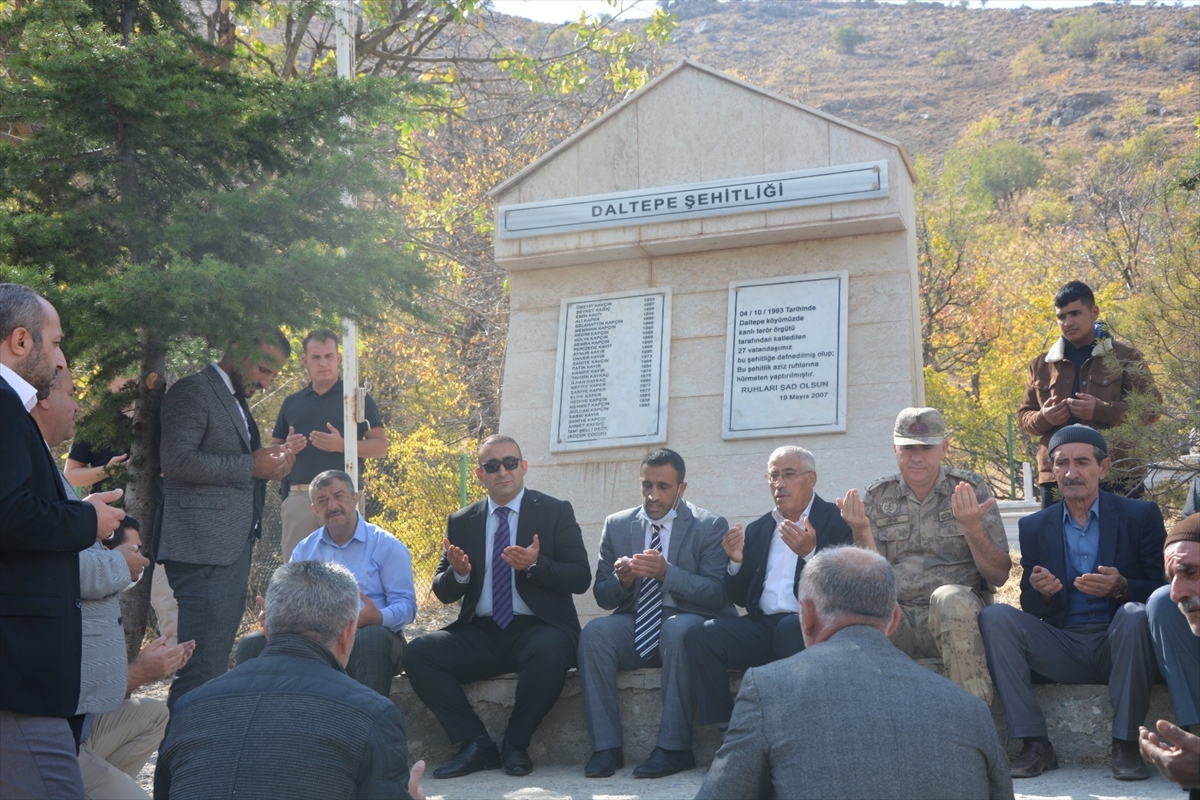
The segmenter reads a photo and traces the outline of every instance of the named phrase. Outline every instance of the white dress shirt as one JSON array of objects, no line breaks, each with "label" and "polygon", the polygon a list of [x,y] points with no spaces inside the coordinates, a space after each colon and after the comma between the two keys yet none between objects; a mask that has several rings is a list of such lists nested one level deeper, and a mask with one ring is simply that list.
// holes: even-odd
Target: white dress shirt
[{"label": "white dress shirt", "polygon": [[16,393],[27,411],[31,411],[37,402],[36,389],[8,366],[0,364],[0,378],[4,379]]},{"label": "white dress shirt", "polygon": [[[481,594],[476,605],[475,614],[479,616],[492,616],[492,577],[491,563],[495,537],[499,524],[499,517],[495,512],[500,506],[489,497],[487,503],[488,513],[486,525],[485,548],[484,552],[485,564],[471,564],[472,570],[483,569],[484,573]],[[509,545],[516,545],[521,502],[525,492],[523,488],[514,499],[504,506],[510,510],[507,518],[510,535]],[[512,599],[514,615],[536,616],[519,594],[516,587],[516,570],[512,570],[509,577],[512,582]],[[455,573],[455,578],[461,583],[469,582],[470,574],[464,578]]]}]

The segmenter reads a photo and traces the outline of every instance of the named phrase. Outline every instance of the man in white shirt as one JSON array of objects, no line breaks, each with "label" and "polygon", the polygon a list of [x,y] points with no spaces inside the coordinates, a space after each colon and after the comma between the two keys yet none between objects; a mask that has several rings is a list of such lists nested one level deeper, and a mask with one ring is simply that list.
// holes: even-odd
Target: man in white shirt
[{"label": "man in white shirt", "polygon": [[817,478],[815,459],[811,451],[791,445],[778,448],[769,457],[766,479],[774,501],[774,509],[744,528],[740,523],[724,534],[723,545],[728,561],[724,585],[732,602],[746,609],[747,615],[729,619],[718,618],[688,631],[685,641],[697,695],[700,723],[727,726],[734,707],[727,676],[727,669],[745,670],[793,655],[803,649],[797,592],[805,561],[822,548],[853,543],[852,531],[835,504],[822,500],[814,491]]}]

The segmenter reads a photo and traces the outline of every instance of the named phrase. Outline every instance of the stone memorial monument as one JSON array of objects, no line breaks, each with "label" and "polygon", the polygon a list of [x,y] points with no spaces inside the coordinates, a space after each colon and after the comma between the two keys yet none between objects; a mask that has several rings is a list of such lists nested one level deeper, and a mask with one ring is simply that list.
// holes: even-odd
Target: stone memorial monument
[{"label": "stone memorial monument", "polygon": [[[827,500],[895,470],[890,429],[898,409],[923,402],[912,166],[898,142],[690,61],[677,65],[492,191],[496,209],[495,261],[510,273],[510,324],[501,399],[501,431],[518,438],[531,465],[527,484],[572,502],[593,558],[605,515],[638,504],[637,467],[648,449],[660,445],[680,451],[688,464],[686,498],[735,522],[753,520],[772,506],[764,475],[768,453],[785,443],[812,449],[818,460],[818,492]],[[597,613],[589,595],[578,603],[582,617]]]}]

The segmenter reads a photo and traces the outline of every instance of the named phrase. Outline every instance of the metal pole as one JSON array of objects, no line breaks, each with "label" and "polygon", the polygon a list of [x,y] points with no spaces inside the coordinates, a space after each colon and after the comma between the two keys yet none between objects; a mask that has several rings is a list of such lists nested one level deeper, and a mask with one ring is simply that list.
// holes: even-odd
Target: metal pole
[{"label": "metal pole", "polygon": [[[347,319],[344,323],[343,342],[343,400],[344,468],[360,492],[362,488],[358,471],[358,452],[357,439],[359,414],[357,401],[359,378],[357,351],[357,327],[355,321]],[[353,19],[351,0],[336,0],[336,19],[337,73],[339,78],[352,80],[354,76],[353,69],[354,54]],[[345,198],[348,205],[352,203],[351,198]]]},{"label": "metal pole", "polygon": [[460,454],[459,485],[459,491],[460,507],[466,507],[468,500],[467,484],[468,478],[468,457],[466,453]]},{"label": "metal pole", "polygon": [[1007,414],[1007,451],[1009,468],[1010,484],[1010,498],[1016,500],[1016,484],[1014,454],[1014,438],[1013,413]]}]

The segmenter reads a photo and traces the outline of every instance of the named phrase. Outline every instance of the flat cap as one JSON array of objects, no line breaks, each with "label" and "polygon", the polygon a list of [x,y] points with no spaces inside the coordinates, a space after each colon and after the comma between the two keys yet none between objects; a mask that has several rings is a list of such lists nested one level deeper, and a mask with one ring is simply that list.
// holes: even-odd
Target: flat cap
[{"label": "flat cap", "polygon": [[909,407],[902,410],[896,420],[894,430],[894,445],[937,445],[942,443],[946,434],[946,426],[943,416],[935,409],[926,407],[918,408]]},{"label": "flat cap", "polygon": [[1164,543],[1164,548],[1177,542],[1188,541],[1200,542],[1200,513],[1194,513],[1174,525],[1168,534]]},{"label": "flat cap", "polygon": [[1048,445],[1048,452],[1052,455],[1056,448],[1063,444],[1074,443],[1084,443],[1099,448],[1106,456],[1108,452],[1107,442],[1104,437],[1099,431],[1082,424],[1072,424],[1062,428],[1053,434]]}]

